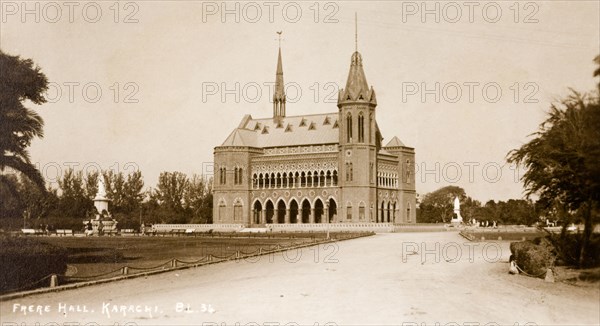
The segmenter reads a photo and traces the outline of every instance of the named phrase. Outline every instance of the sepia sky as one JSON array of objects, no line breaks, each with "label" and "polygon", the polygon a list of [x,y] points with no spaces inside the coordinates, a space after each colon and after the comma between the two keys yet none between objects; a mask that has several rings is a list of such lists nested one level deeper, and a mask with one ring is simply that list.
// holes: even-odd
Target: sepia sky
[{"label": "sepia sky", "polygon": [[284,76],[288,93],[287,115],[336,112],[337,87],[344,87],[355,42],[355,11],[358,15],[358,50],[362,54],[365,74],[378,95],[377,120],[386,144],[394,135],[416,150],[417,192],[421,195],[447,185],[463,186],[469,195],[482,201],[521,198],[523,189],[516,170],[505,163],[506,153],[527,141],[527,135],[535,131],[552,101],[568,94],[568,87],[583,91],[592,90],[599,81],[592,78],[593,58],[600,53],[599,1],[535,1],[435,2],[389,1],[296,2],[98,1],[66,3],[1,1],[0,48],[7,53],[33,59],[52,83],[47,97],[52,101],[35,108],[45,120],[45,137],[31,146],[32,161],[37,162],[48,180],[53,181],[66,167],[111,169],[126,172],[139,167],[148,187],[154,186],[161,171],[179,171],[189,174],[210,174],[214,147],[221,144],[246,113],[259,118],[273,115],[269,91],[275,78],[278,41],[276,31],[283,31],[282,50]]}]

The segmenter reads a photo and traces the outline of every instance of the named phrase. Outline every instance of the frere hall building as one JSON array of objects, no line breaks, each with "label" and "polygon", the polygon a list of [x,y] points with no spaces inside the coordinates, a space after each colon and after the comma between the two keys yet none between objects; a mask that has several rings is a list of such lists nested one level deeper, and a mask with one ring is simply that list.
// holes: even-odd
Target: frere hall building
[{"label": "frere hall building", "polygon": [[383,145],[383,137],[377,123],[377,102],[375,90],[367,83],[361,54],[357,51],[352,54],[346,85],[338,94],[337,109],[321,114],[287,116],[281,53],[281,47],[278,55],[272,117],[256,118],[246,114],[221,145],[214,148],[213,223],[236,223],[251,227],[262,227],[266,224],[373,223],[416,223],[416,196],[414,175],[415,149],[407,146],[396,136]]}]

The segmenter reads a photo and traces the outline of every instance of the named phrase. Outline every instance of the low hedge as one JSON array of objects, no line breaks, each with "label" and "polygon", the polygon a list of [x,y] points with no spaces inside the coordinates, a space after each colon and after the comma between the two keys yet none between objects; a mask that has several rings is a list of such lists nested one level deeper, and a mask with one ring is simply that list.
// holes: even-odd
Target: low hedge
[{"label": "low hedge", "polygon": [[[579,256],[583,241],[583,235],[578,233],[573,234],[552,234],[545,237],[539,237],[530,241],[512,242],[510,246],[511,254],[511,260],[516,260],[517,265],[529,274],[538,275],[544,272],[547,268],[555,266],[578,266],[579,262]],[[591,268],[600,266],[600,235],[596,234],[592,234],[587,249],[583,267]]]},{"label": "low hedge", "polygon": [[526,273],[530,275],[543,278],[547,269],[553,267],[556,260],[556,256],[553,245],[546,238],[537,238],[531,241],[512,242],[510,245],[511,254],[511,260],[515,260],[517,265]]},{"label": "low hedge", "polygon": [[[0,237],[0,292],[4,292],[18,290],[24,290],[41,286],[39,281],[50,274],[64,274],[67,268],[67,259],[68,255],[66,249],[49,244],[32,238],[22,237]],[[41,282],[50,285],[48,279]]]}]

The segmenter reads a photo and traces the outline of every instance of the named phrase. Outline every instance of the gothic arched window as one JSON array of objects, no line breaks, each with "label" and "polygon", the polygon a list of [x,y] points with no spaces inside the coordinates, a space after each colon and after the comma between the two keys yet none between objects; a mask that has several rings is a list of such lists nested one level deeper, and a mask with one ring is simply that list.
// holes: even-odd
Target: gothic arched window
[{"label": "gothic arched window", "polygon": [[349,113],[346,118],[347,137],[347,142],[351,142],[352,140],[352,115]]},{"label": "gothic arched window", "polygon": [[358,141],[360,142],[364,142],[364,117],[362,111],[360,114],[359,112],[358,123]]}]

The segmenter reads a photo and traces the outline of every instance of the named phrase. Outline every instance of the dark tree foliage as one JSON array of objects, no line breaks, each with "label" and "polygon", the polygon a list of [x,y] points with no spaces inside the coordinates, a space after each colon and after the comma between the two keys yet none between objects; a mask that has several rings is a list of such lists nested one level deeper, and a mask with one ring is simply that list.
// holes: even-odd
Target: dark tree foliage
[{"label": "dark tree foliage", "polygon": [[573,91],[571,95],[557,103],[552,104],[547,118],[540,126],[538,131],[532,134],[534,138],[519,148],[508,153],[508,162],[517,163],[525,166],[526,171],[523,178],[527,196],[539,196],[540,203],[547,208],[562,206],[564,210],[570,211],[581,215],[585,226],[579,261],[580,266],[585,264],[586,252],[594,223],[598,222],[598,203],[600,199],[600,133],[600,109],[599,92],[583,94]]},{"label": "dark tree foliage", "polygon": [[47,102],[43,96],[49,84],[46,77],[31,59],[22,59],[18,56],[11,56],[0,51],[0,171],[4,171],[6,167],[22,173],[37,185],[41,190],[45,191],[45,184],[42,175],[31,162],[28,150],[32,140],[36,137],[43,137],[43,119],[34,111],[26,107],[22,104],[28,100],[37,105]]}]

